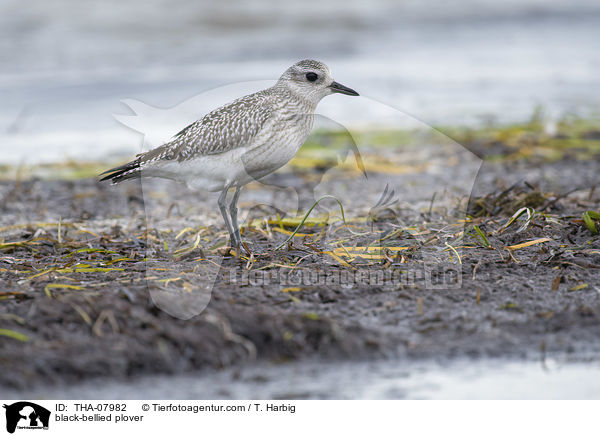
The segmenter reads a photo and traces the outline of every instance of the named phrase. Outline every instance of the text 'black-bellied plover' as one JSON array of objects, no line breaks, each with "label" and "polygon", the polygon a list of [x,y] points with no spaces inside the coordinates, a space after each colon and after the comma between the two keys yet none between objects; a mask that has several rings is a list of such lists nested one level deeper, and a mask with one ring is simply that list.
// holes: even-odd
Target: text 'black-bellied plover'
[{"label": "text 'black-bellied plover'", "polygon": [[[241,237],[237,220],[237,204],[241,187],[254,180],[259,179],[275,171],[292,159],[307,138],[313,126],[315,109],[323,97],[335,93],[358,96],[357,92],[334,81],[327,66],[321,62],[313,60],[303,60],[288,68],[273,87],[240,98],[213,111],[188,126],[175,135],[171,141],[145,153],[139,154],[135,160],[104,172],[101,181],[110,180],[114,183],[137,177],[161,177],[185,183],[193,189],[205,189],[212,192],[221,191],[218,201],[219,208],[229,232],[232,246],[241,247]],[[227,209],[227,193],[233,188],[233,196]]]}]

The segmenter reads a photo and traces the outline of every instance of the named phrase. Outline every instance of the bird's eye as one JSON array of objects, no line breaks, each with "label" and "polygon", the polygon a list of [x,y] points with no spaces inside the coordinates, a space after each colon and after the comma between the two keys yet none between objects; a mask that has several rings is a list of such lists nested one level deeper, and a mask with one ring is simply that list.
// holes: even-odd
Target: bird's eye
[{"label": "bird's eye", "polygon": [[316,73],[312,72],[308,72],[307,74],[306,72],[306,79],[311,82],[313,82],[317,80],[318,76]]}]

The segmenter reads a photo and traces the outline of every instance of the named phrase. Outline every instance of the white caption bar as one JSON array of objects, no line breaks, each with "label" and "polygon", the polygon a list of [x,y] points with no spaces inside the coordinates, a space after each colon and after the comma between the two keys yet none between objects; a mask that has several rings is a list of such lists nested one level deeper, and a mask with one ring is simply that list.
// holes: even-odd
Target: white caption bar
[{"label": "white caption bar", "polygon": [[[600,401],[315,401],[267,401],[263,400],[233,401],[208,400],[188,401],[158,400],[136,401],[55,401],[14,399],[2,401],[5,413],[0,414],[0,434],[31,435],[128,435],[144,431],[148,434],[225,434],[295,435],[320,434],[450,434],[469,435],[544,434],[548,435],[585,434],[597,427],[596,417]],[[42,433],[32,431],[45,429]]]}]

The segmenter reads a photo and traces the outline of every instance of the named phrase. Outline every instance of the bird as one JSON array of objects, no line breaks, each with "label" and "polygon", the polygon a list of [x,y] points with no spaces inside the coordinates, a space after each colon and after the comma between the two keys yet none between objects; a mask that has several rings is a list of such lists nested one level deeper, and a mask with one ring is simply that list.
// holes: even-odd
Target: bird
[{"label": "bird", "polygon": [[[241,97],[210,112],[178,132],[166,143],[145,153],[138,154],[134,160],[103,172],[100,181],[110,181],[114,184],[130,179],[145,177],[155,177],[169,179],[186,184],[190,188],[196,190],[201,189],[213,192],[220,192],[217,203],[229,234],[231,248],[243,246],[237,218],[238,210],[237,204],[242,187],[275,171],[292,159],[309,135],[314,123],[314,114],[318,104],[324,97],[337,93],[358,97],[358,92],[333,80],[329,67],[321,61],[306,59],[294,64],[283,73],[274,85],[266,89]],[[233,193],[229,202],[227,196],[232,189]]]}]

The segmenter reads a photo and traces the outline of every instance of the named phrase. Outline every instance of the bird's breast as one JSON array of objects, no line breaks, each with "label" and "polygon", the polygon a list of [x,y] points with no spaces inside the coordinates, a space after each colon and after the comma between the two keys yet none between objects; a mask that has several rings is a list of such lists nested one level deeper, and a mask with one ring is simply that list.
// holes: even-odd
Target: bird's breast
[{"label": "bird's breast", "polygon": [[271,125],[258,135],[253,142],[252,146],[247,149],[242,158],[243,163],[246,170],[252,177],[257,178],[261,177],[274,171],[281,167],[291,160],[301,146],[306,140],[311,131],[314,119],[314,115],[310,114],[291,114],[274,121]]}]

